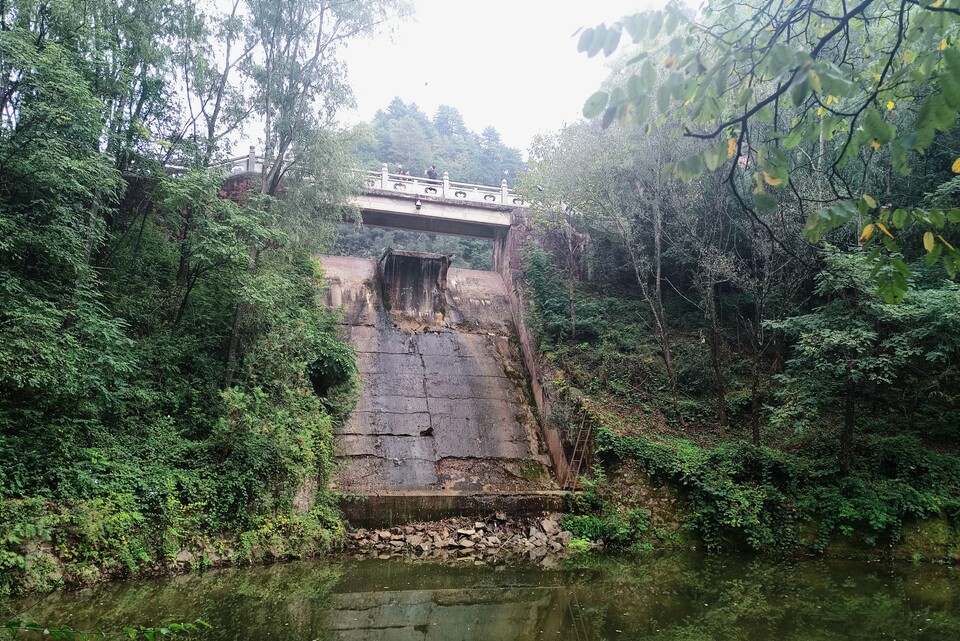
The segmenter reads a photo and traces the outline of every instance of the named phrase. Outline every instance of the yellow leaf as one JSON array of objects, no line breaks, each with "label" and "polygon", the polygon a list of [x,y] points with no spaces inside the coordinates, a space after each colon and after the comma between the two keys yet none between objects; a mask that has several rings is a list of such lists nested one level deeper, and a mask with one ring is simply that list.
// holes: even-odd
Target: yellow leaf
[{"label": "yellow leaf", "polygon": [[878,81],[881,80],[881,76],[882,77],[880,73],[874,72],[873,75],[874,79]]},{"label": "yellow leaf", "polygon": [[[733,138],[729,138],[727,142],[727,159],[732,158],[736,152],[738,144],[737,145],[737,140]],[[960,163],[960,159],[958,159],[958,163]]]},{"label": "yellow leaf", "polygon": [[782,179],[776,177],[765,171],[764,170],[763,175],[764,181],[769,185],[774,186],[778,186],[782,183]]},{"label": "yellow leaf", "polygon": [[819,75],[815,72],[811,71],[808,76],[809,81],[810,85],[814,92],[818,93],[822,93],[822,84]]},{"label": "yellow leaf", "polygon": [[828,95],[826,101],[826,105],[829,106],[834,103],[839,103],[839,99],[835,96],[831,95]]},{"label": "yellow leaf", "polygon": [[889,110],[893,110],[895,106],[895,103],[892,101],[888,101],[886,104],[887,109]]},{"label": "yellow leaf", "polygon": [[943,244],[947,247],[952,251],[956,251],[953,245],[952,245],[947,241],[943,238],[943,236],[938,234],[937,236]]},{"label": "yellow leaf", "polygon": [[884,224],[880,222],[876,222],[876,227],[882,231],[885,234],[892,239],[894,238],[893,236]]},{"label": "yellow leaf", "polygon": [[952,164],[951,169],[953,173],[955,173],[960,174],[960,157],[958,157]]},{"label": "yellow leaf", "polygon": [[935,8],[938,8],[942,6],[944,2],[944,0],[936,0],[933,4],[932,6]]},{"label": "yellow leaf", "polygon": [[948,43],[946,38],[945,38],[940,41],[939,48],[940,52],[944,50],[948,47]]},{"label": "yellow leaf", "polygon": [[822,107],[818,107],[817,111],[817,115],[819,116],[823,116],[825,112],[824,108]]},{"label": "yellow leaf", "polygon": [[926,231],[923,236],[923,244],[925,249],[928,253],[934,250],[935,244],[935,239],[933,233],[930,231]]},{"label": "yellow leaf", "polygon": [[871,237],[876,227],[872,224],[867,224],[864,228],[859,238],[859,244],[862,245]]},{"label": "yellow leaf", "polygon": [[875,139],[871,140],[870,145],[873,150],[877,150],[880,148],[881,144]]},{"label": "yellow leaf", "polygon": [[871,196],[867,194],[862,194],[862,198],[867,205],[872,209],[877,207],[877,203],[875,199]]}]

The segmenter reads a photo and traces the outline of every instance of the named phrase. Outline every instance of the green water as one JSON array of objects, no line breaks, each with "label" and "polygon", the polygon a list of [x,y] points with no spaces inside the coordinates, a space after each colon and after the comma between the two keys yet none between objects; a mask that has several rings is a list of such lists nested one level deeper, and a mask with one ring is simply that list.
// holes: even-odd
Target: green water
[{"label": "green water", "polygon": [[201,638],[224,640],[493,641],[504,639],[805,640],[911,640],[950,641],[960,639],[960,570],[942,566],[881,563],[811,561],[788,563],[720,557],[672,556],[652,558],[600,558],[553,570],[534,567],[452,567],[387,560],[351,561],[308,561],[264,567],[238,568],[169,578],[123,583],[75,593],[59,594],[4,606],[26,610],[21,617],[83,629],[119,630],[129,624],[151,625],[202,618],[214,627]]}]

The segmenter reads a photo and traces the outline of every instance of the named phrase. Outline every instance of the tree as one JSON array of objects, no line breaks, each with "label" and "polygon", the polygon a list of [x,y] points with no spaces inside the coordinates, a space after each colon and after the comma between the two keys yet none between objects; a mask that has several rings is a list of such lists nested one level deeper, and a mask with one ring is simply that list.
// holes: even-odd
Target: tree
[{"label": "tree", "polygon": [[[783,243],[760,217],[792,201],[806,219],[805,236],[815,242],[830,231],[856,220],[861,241],[868,249],[879,290],[889,302],[902,299],[910,272],[894,231],[912,226],[922,229],[924,251],[953,277],[960,267],[960,253],[944,225],[960,222],[960,209],[921,209],[913,202],[887,202],[877,178],[883,167],[909,174],[913,155],[927,153],[937,136],[950,129],[960,109],[960,52],[957,45],[960,10],[952,2],[917,0],[866,0],[850,4],[837,0],[803,3],[761,2],[757,5],[737,0],[715,0],[693,16],[677,3],[582,31],[577,48],[591,56],[616,52],[624,32],[636,43],[653,42],[630,61],[633,72],[622,85],[594,93],[583,106],[586,117],[603,116],[603,124],[645,119],[655,107],[661,118],[679,121],[683,135],[702,143],[695,152],[667,167],[671,174],[689,181],[708,171],[724,171],[725,183],[743,210],[778,243]],[[797,177],[808,176],[818,189],[798,190]],[[655,88],[658,68],[668,73],[666,82]],[[960,173],[960,158],[952,166]]]},{"label": "tree", "polygon": [[[658,144],[662,139],[653,137],[638,142],[627,130],[602,132],[597,126],[582,125],[568,128],[558,136],[538,139],[531,152],[531,171],[527,179],[526,194],[543,208],[547,217],[557,209],[569,209],[570,221],[585,227],[601,230],[616,237],[626,253],[633,279],[649,309],[649,322],[657,339],[676,415],[683,421],[678,409],[676,370],[671,346],[669,325],[662,297],[662,270],[664,218],[660,160],[669,157],[669,151]],[[573,307],[571,290],[571,318]],[[645,148],[639,153],[638,145]]]},{"label": "tree", "polygon": [[783,374],[779,375],[778,406],[774,411],[774,423],[804,430],[817,423],[838,403],[842,404],[843,413],[838,465],[843,473],[849,472],[853,463],[853,445],[859,414],[865,406],[876,402],[907,381],[914,369],[926,376],[953,375],[960,349],[960,289],[954,283],[934,282],[914,288],[898,307],[884,304],[869,295],[870,271],[864,256],[847,254],[828,248],[825,269],[818,275],[816,293],[822,303],[812,311],[767,324],[794,340]]}]

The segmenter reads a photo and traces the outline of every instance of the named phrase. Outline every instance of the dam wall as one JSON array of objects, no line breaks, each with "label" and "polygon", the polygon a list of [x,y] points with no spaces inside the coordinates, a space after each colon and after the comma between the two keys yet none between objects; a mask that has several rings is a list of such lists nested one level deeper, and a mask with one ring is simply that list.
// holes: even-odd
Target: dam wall
[{"label": "dam wall", "polygon": [[336,455],[342,464],[333,484],[344,495],[364,497],[362,502],[344,505],[349,519],[362,522],[377,520],[375,512],[385,510],[397,521],[412,517],[441,516],[504,509],[513,511],[557,509],[562,503],[554,466],[529,400],[529,384],[516,336],[509,294],[500,273],[452,268],[446,256],[389,250],[379,261],[344,257],[322,257],[322,265],[329,284],[327,304],[342,309],[342,322],[347,338],[356,350],[362,388],[356,408],[335,434]]}]

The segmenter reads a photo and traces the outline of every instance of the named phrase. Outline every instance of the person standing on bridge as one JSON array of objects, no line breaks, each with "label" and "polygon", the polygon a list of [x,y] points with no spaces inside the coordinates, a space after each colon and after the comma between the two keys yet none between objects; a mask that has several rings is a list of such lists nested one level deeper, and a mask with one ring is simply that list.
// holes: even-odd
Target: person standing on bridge
[{"label": "person standing on bridge", "polygon": [[436,170],[435,165],[431,165],[426,172],[426,176],[431,180],[438,180],[438,174]]}]

